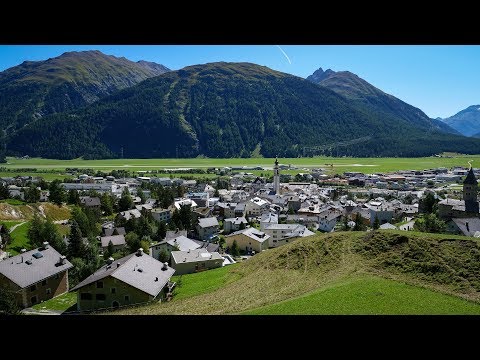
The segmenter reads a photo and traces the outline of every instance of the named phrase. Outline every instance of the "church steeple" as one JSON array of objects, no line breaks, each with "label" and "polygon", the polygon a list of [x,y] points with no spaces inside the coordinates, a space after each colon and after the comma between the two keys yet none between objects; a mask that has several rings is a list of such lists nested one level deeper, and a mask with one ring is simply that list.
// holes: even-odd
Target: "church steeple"
[{"label": "church steeple", "polygon": [[276,195],[280,194],[280,186],[279,173],[279,169],[278,158],[276,157],[274,165],[274,191]]},{"label": "church steeple", "polygon": [[470,213],[479,214],[479,204],[477,198],[478,182],[471,166],[470,169],[463,183],[463,199],[465,203],[465,212]]}]

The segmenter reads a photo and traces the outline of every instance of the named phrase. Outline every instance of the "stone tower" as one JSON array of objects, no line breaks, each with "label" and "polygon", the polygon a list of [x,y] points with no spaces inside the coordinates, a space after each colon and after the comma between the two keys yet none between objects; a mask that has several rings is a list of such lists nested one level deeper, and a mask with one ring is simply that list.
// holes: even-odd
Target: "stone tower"
[{"label": "stone tower", "polygon": [[279,171],[278,160],[276,157],[274,168],[274,190],[275,194],[280,194],[280,178]]},{"label": "stone tower", "polygon": [[473,213],[477,215],[479,214],[479,204],[477,198],[477,191],[478,185],[477,187],[478,182],[477,182],[472,166],[470,169],[463,183],[463,199],[465,203],[465,211],[468,213]]}]

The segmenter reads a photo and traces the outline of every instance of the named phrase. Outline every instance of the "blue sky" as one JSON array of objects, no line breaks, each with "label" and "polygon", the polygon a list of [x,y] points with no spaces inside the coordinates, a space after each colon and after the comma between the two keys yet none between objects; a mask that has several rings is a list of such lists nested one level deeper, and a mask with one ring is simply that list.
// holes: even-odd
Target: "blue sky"
[{"label": "blue sky", "polygon": [[0,46],[0,71],[19,64],[26,60],[42,60],[60,55],[64,52],[97,49],[109,55],[122,56],[134,61],[145,60],[160,63],[174,70],[190,65],[219,61],[252,62],[305,78],[320,67],[337,71],[348,70],[358,75],[382,90],[418,107],[431,117],[448,117],[469,106],[480,104],[480,46],[435,46],[417,45],[413,46],[357,45],[353,46],[341,45],[280,45],[290,59],[290,63],[278,47],[274,45],[146,45],[47,45]]}]

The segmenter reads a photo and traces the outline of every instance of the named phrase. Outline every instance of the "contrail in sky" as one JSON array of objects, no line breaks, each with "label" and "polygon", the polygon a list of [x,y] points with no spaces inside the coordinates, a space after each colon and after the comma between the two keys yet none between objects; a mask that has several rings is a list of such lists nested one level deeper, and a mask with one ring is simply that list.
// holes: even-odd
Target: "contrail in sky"
[{"label": "contrail in sky", "polygon": [[286,58],[288,60],[289,64],[291,64],[291,60],[290,59],[284,50],[278,45],[276,45]]}]

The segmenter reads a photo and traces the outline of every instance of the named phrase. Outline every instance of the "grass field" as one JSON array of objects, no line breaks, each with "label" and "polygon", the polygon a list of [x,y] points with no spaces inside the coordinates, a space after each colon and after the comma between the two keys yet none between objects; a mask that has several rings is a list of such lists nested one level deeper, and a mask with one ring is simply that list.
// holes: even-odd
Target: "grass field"
[{"label": "grass field", "polygon": [[72,293],[68,292],[66,293],[51,299],[35,305],[32,308],[36,310],[50,310],[59,311],[63,312],[67,310],[72,311],[76,311],[77,295],[76,291]]},{"label": "grass field", "polygon": [[370,276],[362,276],[345,280],[301,297],[245,312],[245,314],[268,315],[280,315],[291,314],[295,315],[342,314],[372,315],[387,314],[401,315],[408,314],[480,314],[480,304],[472,302],[449,295],[391,280]]},{"label": "grass field", "polygon": [[480,313],[480,264],[477,258],[480,253],[480,242],[468,237],[395,231],[376,231],[372,232],[340,232],[303,238],[279,248],[267,250],[233,267],[184,276],[176,296],[168,303],[153,304],[111,312],[117,314],[223,314],[266,313],[377,314],[463,314]]},{"label": "grass field", "polygon": [[237,279],[236,273],[231,272],[238,264],[234,264],[220,268],[193,274],[188,274],[172,277],[172,281],[178,282],[174,291],[176,300],[196,296],[213,291],[223,286],[228,283]]},{"label": "grass field", "polygon": [[[110,171],[114,169],[121,169],[134,171],[143,170],[156,170],[164,168],[200,168],[234,166],[252,166],[273,167],[274,158],[258,158],[210,159],[203,158],[183,159],[121,159],[99,160],[84,160],[80,159],[68,160],[56,160],[36,158],[20,159],[9,157],[6,164],[1,164],[1,166],[11,169],[33,168],[63,171],[67,168],[92,168],[105,171]],[[477,168],[480,163],[480,155],[458,155],[453,157],[401,158],[340,158],[324,157],[302,158],[280,158],[279,162],[286,165],[290,164],[299,167],[322,167],[332,172],[359,171],[370,173],[393,171],[405,169],[419,170],[437,167],[468,166],[467,161],[473,160],[473,166]],[[64,177],[62,175],[47,173],[47,176],[57,176]],[[14,172],[6,173],[13,177]]]},{"label": "grass field", "polygon": [[[27,236],[29,226],[29,222],[25,222],[14,229],[14,231],[10,233],[12,240],[11,244],[7,245],[7,250],[13,255],[19,254],[21,249],[24,248],[28,250],[32,247]],[[16,223],[22,223],[21,221]]]}]

